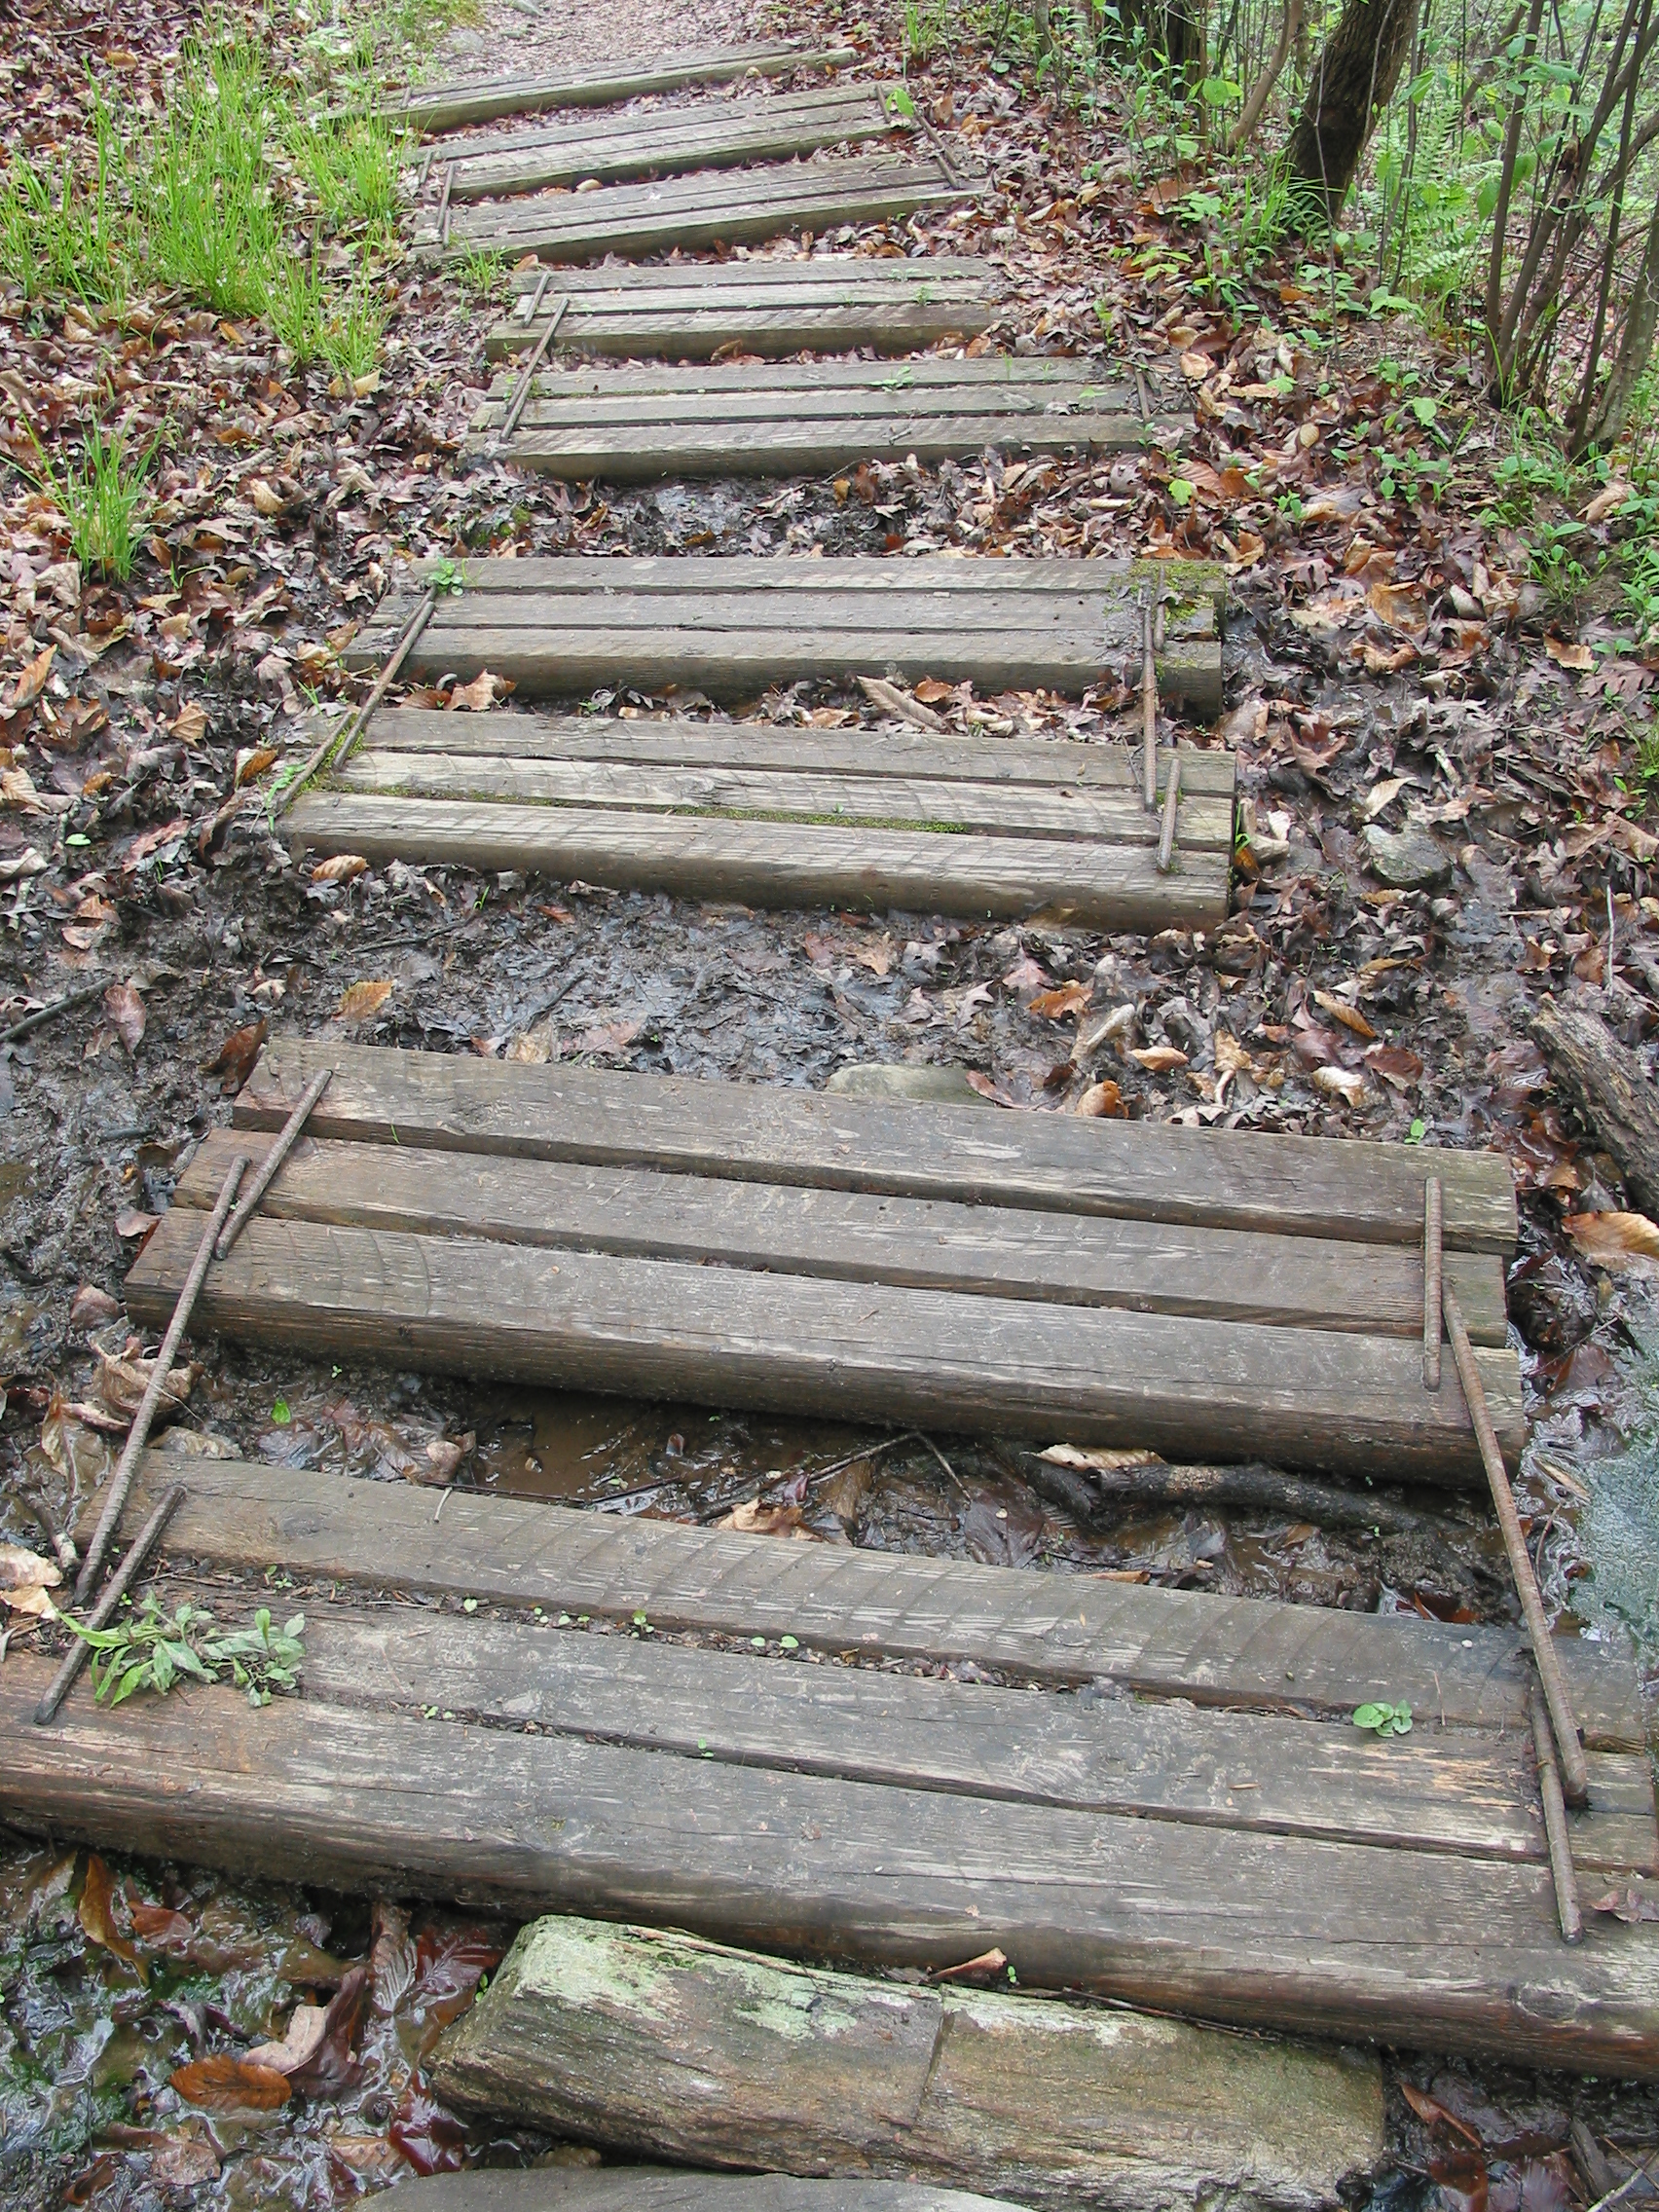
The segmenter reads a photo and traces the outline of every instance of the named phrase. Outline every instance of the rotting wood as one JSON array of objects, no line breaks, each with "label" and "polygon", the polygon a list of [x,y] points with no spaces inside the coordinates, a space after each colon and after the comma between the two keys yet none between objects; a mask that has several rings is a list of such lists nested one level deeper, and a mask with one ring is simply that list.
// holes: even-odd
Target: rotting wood
[{"label": "rotting wood", "polygon": [[1028,2206],[1154,2212],[1171,2204],[1206,2205],[1219,2190],[1236,2206],[1313,2212],[1335,2200],[1339,2183],[1382,2155],[1382,2081],[1375,2059],[1233,2038],[1176,2021],[951,1987],[910,1988],[745,1953],[665,1932],[558,1917],[522,1929],[488,1991],[441,2044],[433,2064],[438,2093],[461,2107],[632,2153],[701,2165],[762,2165],[808,2175],[900,2175],[1009,2195]]},{"label": "rotting wood", "polygon": [[714,169],[649,183],[603,185],[588,194],[545,193],[452,207],[447,238],[418,218],[411,252],[418,263],[484,254],[518,260],[529,254],[550,262],[593,262],[611,254],[632,258],[761,242],[787,232],[878,225],[930,209],[950,209],[972,201],[973,192],[951,182],[938,159],[878,154],[821,158],[754,169]]},{"label": "rotting wood", "polygon": [[[906,353],[946,341],[961,344],[991,328],[1000,308],[1000,275],[989,263],[941,257],[911,261],[840,254],[809,258],[563,270],[558,282],[571,307],[560,334],[562,351],[641,361],[655,354],[674,359],[706,359],[731,346],[748,354],[786,356],[805,350],[830,353],[867,347],[886,354]],[[512,278],[522,293],[513,310],[488,332],[485,351],[498,360],[523,350],[535,337],[534,317],[525,315],[531,287],[546,276],[546,269]]]},{"label": "rotting wood", "polygon": [[454,199],[458,203],[596,182],[602,184],[755,163],[786,162],[827,148],[885,136],[902,126],[870,85],[832,85],[827,88],[740,101],[721,98],[517,131],[483,142],[442,143],[437,152],[455,166]]},{"label": "rotting wood", "polygon": [[1135,1123],[1085,1123],[1054,1115],[1001,1115],[990,1124],[980,1110],[929,1107],[926,1128],[875,1103],[802,1090],[552,1064],[543,1067],[301,1039],[267,1044],[233,1107],[233,1126],[276,1133],[320,1067],[335,1075],[310,1124],[313,1136],[530,1159],[550,1159],[1045,1210],[1419,1247],[1425,1159],[1444,1182],[1448,1251],[1511,1253],[1519,1223],[1511,1168],[1500,1153],[1424,1152],[1357,1139],[1333,1140]]},{"label": "rotting wood", "polygon": [[[784,1946],[856,1963],[943,1968],[1000,1947],[1024,1989],[1066,1988],[1235,2021],[1624,2075],[1659,2075],[1659,1929],[1616,1925],[1577,1947],[1560,1943],[1548,1866],[1232,1831],[1219,1843],[1208,1829],[746,1768],[303,1698],[254,1711],[230,1687],[131,1703],[113,1715],[73,1700],[51,1733],[26,1725],[50,1665],[15,1651],[0,1674],[0,1740],[6,1744],[8,1819],[65,1838],[353,1891],[376,1884],[498,1903],[515,1912],[582,1910],[672,1922],[717,1941]],[[1229,1940],[1216,1943],[1217,1899],[1225,1898]]]},{"label": "rotting wood", "polygon": [[[904,562],[689,555],[614,561],[481,559],[464,564],[464,589],[444,599],[410,658],[411,674],[475,676],[485,667],[515,680],[521,697],[580,696],[618,678],[644,692],[690,682],[716,695],[753,697],[771,684],[802,680],[850,681],[874,669],[908,684],[924,677],[970,682],[983,692],[1041,686],[1077,696],[1113,667],[1136,630],[1141,568],[1124,562],[924,558]],[[1182,592],[1156,673],[1161,689],[1204,713],[1220,706],[1220,615],[1226,578],[1214,565],[1194,563],[1170,586]],[[405,626],[412,597],[407,591],[391,594],[343,656],[352,668],[377,667]]]},{"label": "rotting wood", "polygon": [[[1447,1625],[1411,1615],[1361,1614],[905,1554],[883,1554],[635,1519],[624,1521],[536,1500],[449,1492],[442,1525],[434,1525],[429,1492],[405,1484],[363,1486],[343,1475],[232,1459],[192,1460],[190,1492],[168,1541],[174,1554],[255,1574],[276,1558],[295,1576],[399,1590],[629,1623],[640,1613],[659,1630],[769,1641],[793,1634],[800,1647],[875,1659],[966,1662],[1057,1688],[1106,1681],[1137,1694],[1265,1713],[1301,1712],[1344,1717],[1366,1695],[1404,1700],[1429,1724],[1524,1736],[1535,1676],[1520,1629]],[[1604,1643],[1564,1637],[1557,1647],[1593,1750],[1642,1753],[1647,1737],[1639,1676],[1629,1657]],[[178,1474],[171,1454],[146,1454],[124,1519],[133,1529]]]},{"label": "rotting wood", "polygon": [[1557,1083],[1613,1161],[1636,1205],[1650,1215],[1659,1215],[1659,1092],[1636,1054],[1618,1041],[1598,1016],[1581,1005],[1562,1005],[1546,998],[1531,1021],[1530,1033],[1545,1053]]},{"label": "rotting wood", "polygon": [[1010,1464],[1023,1482],[1087,1525],[1122,1521],[1126,1506],[1166,1504],[1194,1507],[1235,1507],[1327,1528],[1352,1529],[1377,1533],[1401,1534],[1424,1532],[1435,1525],[1430,1515],[1345,1486],[1323,1483],[1263,1463],[1224,1464],[1171,1463],[1141,1453],[1086,1454],[1071,1446],[1056,1446],[1044,1454],[1008,1451]]},{"label": "rotting wood", "polygon": [[700,84],[730,82],[752,73],[768,78],[798,69],[836,67],[856,59],[854,49],[839,46],[814,47],[787,41],[760,41],[668,54],[656,62],[613,64],[557,75],[505,74],[484,79],[424,86],[413,91],[390,111],[415,129],[427,132],[557,108],[609,105]]}]

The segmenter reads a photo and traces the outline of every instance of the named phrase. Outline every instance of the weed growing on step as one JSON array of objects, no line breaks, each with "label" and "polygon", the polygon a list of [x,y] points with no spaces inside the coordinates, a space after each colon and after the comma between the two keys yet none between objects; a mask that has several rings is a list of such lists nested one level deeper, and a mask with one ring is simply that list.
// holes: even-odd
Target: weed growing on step
[{"label": "weed growing on step", "polygon": [[268,1607],[259,1607],[250,1628],[216,1634],[212,1616],[185,1602],[168,1617],[153,1592],[109,1628],[93,1630],[66,1617],[66,1624],[91,1649],[95,1702],[114,1708],[141,1689],[165,1695],[180,1681],[219,1682],[228,1674],[255,1707],[269,1705],[273,1691],[291,1692],[298,1686],[298,1669],[304,1658],[304,1615],[295,1615],[280,1629],[275,1628]]}]

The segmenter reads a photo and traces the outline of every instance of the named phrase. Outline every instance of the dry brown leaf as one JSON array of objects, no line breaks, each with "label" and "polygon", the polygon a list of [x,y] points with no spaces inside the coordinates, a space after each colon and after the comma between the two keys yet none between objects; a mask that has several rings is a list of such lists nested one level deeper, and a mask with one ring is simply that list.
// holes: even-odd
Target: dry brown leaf
[{"label": "dry brown leaf", "polygon": [[350,1021],[361,1020],[375,1014],[391,994],[395,986],[391,979],[358,981],[348,988],[341,999],[334,1018]]},{"label": "dry brown leaf", "polygon": [[203,1073],[221,1076],[223,1093],[228,1094],[240,1088],[251,1071],[268,1032],[268,1021],[262,1017],[228,1035],[211,1060],[203,1065]]},{"label": "dry brown leaf", "polygon": [[133,983],[128,982],[111,984],[103,996],[103,1009],[117,1032],[129,1057],[134,1057],[144,1036],[147,1016],[141,996]]},{"label": "dry brown leaf", "polygon": [[1368,1042],[1377,1042],[1378,1032],[1356,1009],[1330,993],[1315,989],[1313,996],[1315,1004],[1355,1034]]},{"label": "dry brown leaf", "polygon": [[1367,596],[1368,605],[1388,626],[1408,631],[1420,632],[1427,624],[1427,608],[1423,593],[1416,587],[1399,586],[1380,581],[1371,586]]},{"label": "dry brown leaf", "polygon": [[23,667],[6,701],[4,712],[8,715],[15,715],[37,699],[45,687],[57,648],[55,645],[50,645]]},{"label": "dry brown leaf", "polygon": [[1366,1096],[1368,1087],[1363,1073],[1331,1064],[1318,1067],[1313,1070],[1311,1079],[1315,1086],[1328,1094],[1341,1098],[1350,1106],[1357,1106]]},{"label": "dry brown leaf", "polygon": [[1056,1021],[1079,1014],[1089,1004],[1089,988],[1073,981],[1052,990],[1040,992],[1029,1003],[1029,1011],[1044,1018]]},{"label": "dry brown leaf", "polygon": [[1649,1273],[1659,1267],[1659,1225],[1641,1213],[1610,1211],[1582,1213],[1567,1217],[1564,1225],[1580,1258],[1610,1272]]},{"label": "dry brown leaf", "polygon": [[200,745],[208,731],[208,718],[200,704],[193,703],[183,707],[168,726],[172,735],[187,746]]},{"label": "dry brown leaf", "polygon": [[1566,642],[1547,635],[1544,642],[1547,656],[1558,665],[1571,672],[1590,672],[1594,666],[1594,657],[1589,645]]},{"label": "dry brown leaf", "polygon": [[0,1542],[0,1594],[39,1587],[55,1587],[62,1582],[62,1572],[57,1563],[20,1546]]},{"label": "dry brown leaf", "polygon": [[169,2083],[186,2102],[209,2111],[276,2110],[288,2103],[291,2093],[287,2076],[272,2067],[252,2064],[225,2052],[183,2065],[170,2075]]},{"label": "dry brown leaf", "polygon": [[250,502],[261,516],[269,519],[281,515],[285,503],[281,497],[266,479],[256,476],[244,487]]},{"label": "dry brown leaf", "polygon": [[[111,1356],[94,1344],[92,1348],[100,1364],[95,1389],[103,1407],[120,1419],[129,1422],[135,1417],[146,1391],[156,1365],[154,1358],[131,1358]],[[200,1362],[187,1362],[171,1367],[161,1391],[156,1416],[158,1423],[186,1403],[203,1369]]]},{"label": "dry brown leaf", "polygon": [[38,813],[44,812],[38,791],[26,769],[19,767],[8,767],[0,770],[0,805],[16,808],[20,811]]},{"label": "dry brown leaf", "polygon": [[546,1065],[557,1055],[557,1035],[551,1023],[545,1022],[514,1038],[502,1057],[511,1062],[533,1065]]},{"label": "dry brown leaf", "polygon": [[450,695],[449,706],[453,709],[476,712],[487,712],[498,698],[504,697],[516,687],[511,680],[497,675],[485,669],[467,685],[457,684]]},{"label": "dry brown leaf", "polygon": [[802,1526],[802,1508],[798,1506],[761,1506],[757,1498],[742,1502],[715,1524],[718,1529],[816,1541],[814,1532]]},{"label": "dry brown leaf", "polygon": [[368,871],[369,864],[364,857],[353,854],[337,854],[319,863],[312,870],[312,881],[319,883],[339,883],[348,882]]},{"label": "dry brown leaf", "polygon": [[220,2171],[220,2163],[211,2143],[204,2134],[187,2126],[162,2135],[150,2147],[150,2178],[168,2189],[187,2190],[216,2178]]},{"label": "dry brown leaf", "polygon": [[239,790],[266,772],[279,757],[278,749],[268,746],[240,749],[236,757],[235,785]]},{"label": "dry brown leaf", "polygon": [[936,679],[924,678],[913,686],[913,695],[919,703],[932,706],[937,705],[953,697],[953,687]]},{"label": "dry brown leaf", "polygon": [[884,938],[873,941],[854,941],[847,946],[847,957],[867,969],[878,977],[885,977],[891,970],[894,956],[894,947],[891,940]]},{"label": "dry brown leaf", "polygon": [[1127,1056],[1136,1061],[1143,1069],[1155,1074],[1168,1072],[1189,1065],[1188,1055],[1176,1048],[1166,1045],[1155,1045],[1142,1048],[1130,1048]]},{"label": "dry brown leaf", "polygon": [[1591,1911],[1609,1914],[1630,1925],[1659,1921],[1659,1886],[1641,1887],[1633,1882],[1623,1891],[1611,1891],[1592,1902],[1590,1906]]},{"label": "dry brown leaf", "polygon": [[1073,1106],[1072,1113],[1079,1118],[1127,1118],[1127,1111],[1123,1102],[1119,1086],[1115,1083],[1108,1080],[1094,1083],[1084,1091]]},{"label": "dry brown leaf", "polygon": [[310,2060],[321,2043],[327,2017],[327,2007],[302,2003],[295,2006],[282,2040],[261,2044],[249,2049],[243,2056],[243,2064],[272,2070],[285,2077]]},{"label": "dry brown leaf", "polygon": [[1589,503],[1585,511],[1584,521],[1594,528],[1622,507],[1631,497],[1632,487],[1627,481],[1615,480],[1606,485]]},{"label": "dry brown leaf", "polygon": [[116,1929],[113,1919],[115,1889],[108,1867],[98,1855],[90,1854],[77,1914],[80,1924],[89,1940],[108,1950],[137,1969],[135,1945]]}]

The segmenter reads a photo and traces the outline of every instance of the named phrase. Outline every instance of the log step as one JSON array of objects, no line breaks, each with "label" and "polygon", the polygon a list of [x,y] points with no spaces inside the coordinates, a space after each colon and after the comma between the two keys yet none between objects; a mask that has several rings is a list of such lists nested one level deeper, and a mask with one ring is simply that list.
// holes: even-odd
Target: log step
[{"label": "log step", "polygon": [[857,59],[852,48],[772,40],[710,47],[670,54],[656,61],[622,62],[557,74],[505,73],[483,79],[444,81],[416,88],[390,109],[396,118],[424,132],[443,131],[517,114],[528,114],[565,107],[589,108],[682,90],[691,86],[731,82],[753,74],[762,78],[781,76],[796,69],[833,68]]}]

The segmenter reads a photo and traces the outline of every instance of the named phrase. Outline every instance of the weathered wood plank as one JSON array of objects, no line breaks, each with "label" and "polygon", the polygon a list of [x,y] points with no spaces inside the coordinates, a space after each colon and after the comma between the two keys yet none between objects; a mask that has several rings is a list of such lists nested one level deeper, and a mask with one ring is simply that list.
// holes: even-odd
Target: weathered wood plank
[{"label": "weathered wood plank", "polygon": [[618,2149],[717,2166],[764,2164],[801,2173],[900,2173],[1009,2192],[1045,2212],[1161,2212],[1168,2204],[1209,2205],[1220,2191],[1243,2212],[1322,2212],[1344,2178],[1381,2157],[1383,2109],[1381,2070],[1350,2055],[1232,2040],[1174,2021],[1106,2016],[1036,1997],[901,1987],[715,1947],[677,1936],[564,1918],[523,1929],[489,1990],[437,2051],[437,2083],[452,2102]]},{"label": "weathered wood plank", "polygon": [[1122,930],[1215,927],[1227,913],[1231,858],[1219,850],[1178,854],[1172,870],[1160,872],[1151,847],[914,831],[476,801],[317,792],[309,793],[291,809],[285,825],[296,845],[320,853],[354,852],[382,866],[394,860],[493,869],[515,868],[557,879],[780,907],[826,905],[1009,920],[1053,907],[1086,926]]},{"label": "weathered wood plank", "polygon": [[[855,398],[882,405],[896,391],[973,409],[985,406],[984,392],[1035,410],[1087,399],[1124,413],[1138,409],[1135,387],[1114,371],[1086,357],[987,354],[973,358],[950,355],[924,356],[904,363],[847,359],[781,363],[740,362],[688,368],[651,363],[576,367],[537,372],[525,420],[540,420],[555,404],[615,402],[616,409],[643,414],[646,400],[671,400],[678,407],[689,394],[707,399],[711,411],[721,395],[739,395],[746,406],[762,395],[778,407],[797,405],[801,393],[831,394],[836,404],[850,406]],[[1185,412],[1166,383],[1148,378],[1149,394],[1165,413]],[[516,388],[516,376],[502,371],[493,381],[490,396],[498,400]]]},{"label": "weathered wood plank", "polygon": [[989,262],[933,257],[914,259],[818,253],[810,257],[566,270],[534,321],[526,314],[539,277],[525,272],[509,279],[520,296],[514,309],[487,334],[486,352],[500,359],[535,342],[559,301],[567,301],[557,336],[560,351],[635,358],[657,354],[705,359],[730,346],[750,354],[787,354],[807,349],[830,352],[867,346],[882,353],[906,353],[952,338],[957,344],[990,327],[1000,308],[1002,277]]},{"label": "weathered wood plank", "polygon": [[[981,786],[952,777],[820,775],[806,758],[784,772],[738,767],[662,766],[466,754],[386,752],[358,747],[336,779],[341,789],[410,797],[506,800],[528,805],[643,811],[919,828],[957,836],[973,831],[1003,840],[1035,839],[1156,846],[1160,824],[1135,792],[1008,785]],[[1177,853],[1232,853],[1233,799],[1188,792],[1184,784],[1178,790]]]},{"label": "weathered wood plank", "polygon": [[1659,1928],[1598,1922],[1576,1947],[1560,1942],[1547,1867],[1234,1831],[1224,1841],[1198,1827],[790,1775],[297,1699],[255,1712],[235,1689],[204,1689],[99,1713],[83,1689],[49,1730],[30,1724],[53,1663],[14,1651],[0,1675],[0,1738],[6,1749],[8,1819],[71,1839],[350,1891],[383,1883],[535,1911],[581,1911],[674,1924],[721,1942],[756,1943],[874,1964],[941,1967],[1001,1947],[1024,1988],[1073,1988],[1223,2019],[1633,2076],[1659,2076]]},{"label": "weathered wood plank", "polygon": [[883,223],[928,209],[965,205],[975,194],[953,182],[937,160],[879,155],[860,158],[830,157],[751,170],[710,170],[647,183],[606,185],[586,194],[541,193],[501,201],[473,203],[452,210],[446,247],[430,223],[417,223],[412,250],[416,260],[455,260],[477,254],[534,255],[546,263],[592,261],[612,253],[631,258],[758,242],[791,231]]},{"label": "weathered wood plank", "polygon": [[[545,1247],[685,1260],[847,1280],[966,1291],[981,1295],[1412,1338],[1421,1336],[1421,1260],[1407,1248],[1129,1222],[1101,1228],[1052,1213],[302,1138],[263,1203],[271,1217]],[[1504,1278],[1496,1257],[1455,1253],[1446,1264],[1473,1342],[1495,1346],[1505,1343]],[[238,1149],[259,1163],[272,1138],[221,1129],[201,1145],[175,1190],[174,1203],[210,1209]]]},{"label": "weathered wood plank", "polygon": [[[629,1623],[642,1612],[657,1629],[741,1638],[793,1636],[802,1648],[903,1660],[969,1662],[1054,1687],[1107,1681],[1138,1694],[1266,1713],[1292,1711],[1344,1717],[1369,1696],[1404,1700],[1427,1726],[1498,1731],[1517,1742],[1529,1737],[1528,1698],[1534,1679],[1522,1629],[1445,1625],[1409,1614],[1365,1614],[1127,1584],[1104,1578],[780,1540],[453,1490],[437,1522],[427,1492],[407,1484],[366,1484],[322,1470],[209,1458],[190,1462],[188,1491],[165,1536],[167,1554],[254,1573],[278,1559],[296,1575]],[[1555,1641],[1588,1745],[1599,1751],[1642,1753],[1647,1736],[1639,1675],[1626,1651],[1565,1636]],[[153,1450],[144,1456],[121,1527],[132,1536],[179,1472],[177,1456]]]},{"label": "weathered wood plank", "polygon": [[977,2194],[916,2183],[795,2178],[780,2174],[723,2175],[614,2164],[605,2167],[538,2166],[526,2169],[483,2167],[402,2183],[409,2212],[1019,2212],[1019,2208]]},{"label": "weathered wood plank", "polygon": [[758,41],[738,45],[710,47],[667,55],[658,60],[608,65],[557,75],[510,74],[421,86],[411,91],[391,112],[423,131],[434,132],[515,114],[529,114],[555,108],[608,105],[701,84],[727,83],[751,74],[771,78],[798,68],[836,67],[857,59],[852,48],[815,47],[788,41]]},{"label": "weathered wood plank", "polygon": [[314,1136],[664,1170],[1066,1212],[1420,1247],[1424,1178],[1443,1180],[1447,1250],[1509,1252],[1518,1235],[1512,1173],[1503,1156],[1140,1123],[1085,1123],[1043,1113],[987,1119],[978,1109],[933,1107],[905,1111],[808,1091],[554,1065],[535,1067],[459,1055],[393,1051],[325,1040],[286,1039],[266,1047],[234,1109],[236,1126],[276,1130],[317,1070],[331,1068],[334,1079],[308,1124]]},{"label": "weathered wood plank", "polygon": [[875,87],[834,85],[825,89],[744,101],[720,99],[520,132],[462,147],[440,141],[433,149],[433,167],[455,163],[452,203],[570,186],[582,181],[615,182],[750,163],[783,162],[836,145],[880,137],[897,128]]},{"label": "weathered wood plank", "polygon": [[[1449,1370],[1436,1392],[1422,1389],[1420,1342],[966,1295],[517,1246],[259,1217],[209,1274],[195,1306],[195,1327],[271,1345],[545,1385],[915,1425],[1149,1448],[1171,1457],[1266,1457],[1365,1477],[1381,1462],[1401,1479],[1478,1484],[1482,1466],[1459,1385]],[[126,1280],[129,1310],[148,1323],[170,1315],[199,1239],[200,1215],[182,1206],[166,1215]],[[1493,1419],[1506,1454],[1517,1456],[1526,1434],[1516,1354],[1506,1348],[1475,1351]]]},{"label": "weathered wood plank", "polygon": [[[587,760],[791,772],[808,763],[818,776],[949,778],[999,789],[1006,785],[1067,786],[1092,791],[1140,792],[1142,771],[1139,753],[1120,743],[1097,744],[1042,738],[1028,741],[927,732],[895,722],[873,729],[826,729],[782,723],[535,713],[505,709],[475,715],[441,709],[385,707],[367,724],[362,742],[381,753],[440,754],[505,758]],[[1236,758],[1225,747],[1182,747],[1182,794],[1233,797]],[[1168,753],[1159,755],[1158,790],[1166,788]]]},{"label": "weathered wood plank", "polygon": [[[419,1714],[433,1704],[457,1715],[724,1765],[770,1768],[909,1789],[1135,1817],[1237,1832],[1290,1835],[1545,1864],[1548,1853],[1530,1741],[1456,1729],[1383,1744],[1342,1721],[1284,1719],[1124,1699],[1081,1706],[1078,1700],[656,1643],[404,1604],[373,1609],[309,1600],[306,1608],[306,1696]],[[1570,1823],[1574,1862],[1587,1878],[1652,1873],[1659,1859],[1652,1778],[1644,1755],[1594,1753],[1590,1806]],[[178,1581],[172,1591],[212,1606],[212,1587]]]}]

